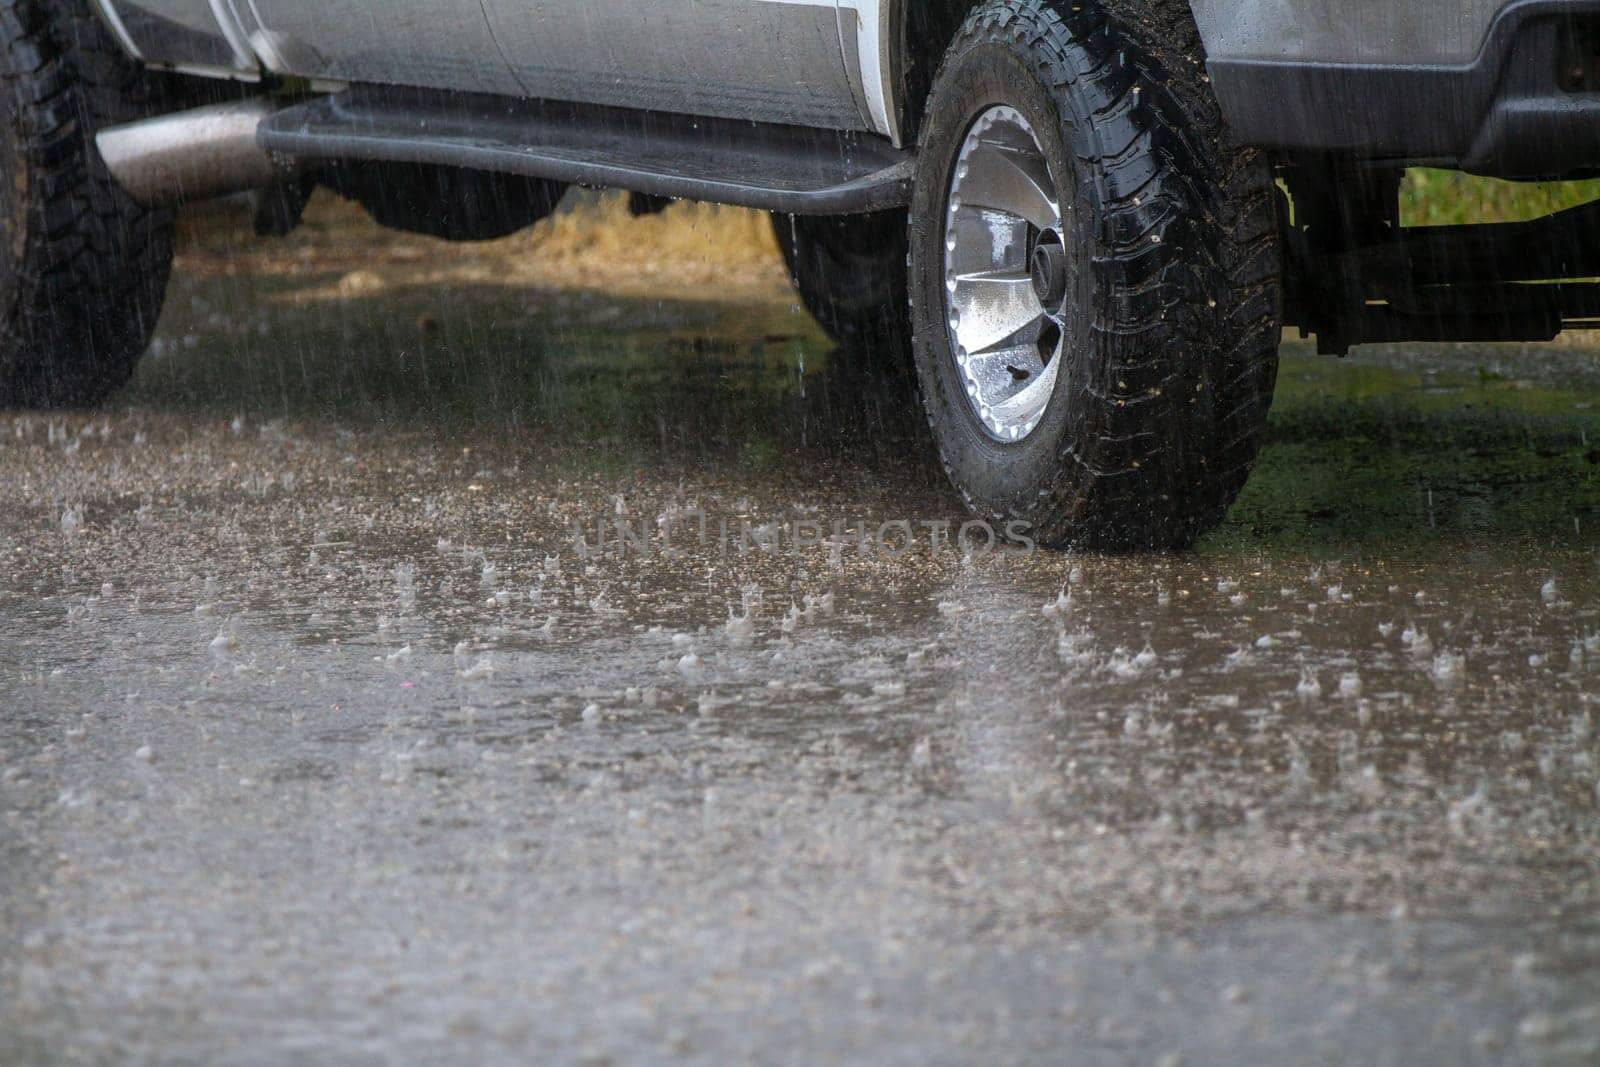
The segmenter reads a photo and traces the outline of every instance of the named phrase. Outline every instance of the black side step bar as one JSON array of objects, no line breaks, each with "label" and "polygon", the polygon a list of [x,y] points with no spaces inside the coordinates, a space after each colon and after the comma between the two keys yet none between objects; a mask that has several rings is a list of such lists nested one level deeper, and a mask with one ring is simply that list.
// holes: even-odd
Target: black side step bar
[{"label": "black side step bar", "polygon": [[905,206],[911,198],[912,155],[878,136],[618,109],[461,94],[430,94],[360,86],[282,110],[266,118],[256,135],[263,149],[298,161],[353,160],[445,165],[627,190],[654,196],[703,200],[794,214],[854,214]]}]

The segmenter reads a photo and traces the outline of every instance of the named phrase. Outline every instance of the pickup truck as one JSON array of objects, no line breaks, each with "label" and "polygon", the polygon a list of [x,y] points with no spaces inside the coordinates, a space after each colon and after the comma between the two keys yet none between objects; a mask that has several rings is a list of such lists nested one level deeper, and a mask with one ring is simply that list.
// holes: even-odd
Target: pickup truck
[{"label": "pickup truck", "polygon": [[1424,164],[1508,179],[1555,180],[1600,175],[1600,0],[285,0],[0,0],[0,161],[0,406],[96,404],[125,382],[152,335],[170,268],[174,207],[206,197],[250,193],[263,234],[287,232],[319,184],[360,202],[379,223],[461,241],[497,237],[539,221],[571,184],[627,190],[641,213],[686,197],[770,211],[801,298],[848,357],[913,366],[935,443],[953,483],[980,518],[1025,524],[1041,544],[1127,549],[1184,547],[1221,518],[1247,479],[1266,425],[1283,327],[1295,326],[1332,354],[1369,341],[1548,340],[1566,327],[1600,319],[1600,215],[1586,207],[1516,225],[1402,227],[1397,197],[1404,169]]}]

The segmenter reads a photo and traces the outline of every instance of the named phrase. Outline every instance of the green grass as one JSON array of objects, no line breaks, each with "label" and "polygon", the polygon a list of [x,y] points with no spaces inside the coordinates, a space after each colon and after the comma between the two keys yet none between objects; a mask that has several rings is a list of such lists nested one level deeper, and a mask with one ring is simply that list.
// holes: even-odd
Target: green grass
[{"label": "green grass", "polygon": [[[1465,353],[1458,368],[1442,357],[1424,371],[1379,362],[1333,361],[1291,349],[1286,354],[1267,439],[1253,477],[1224,526],[1206,539],[1212,550],[1253,549],[1268,545],[1337,552],[1364,545],[1381,545],[1390,550],[1448,542],[1469,543],[1497,539],[1566,544],[1594,540],[1600,528],[1600,396],[1586,375],[1555,385],[1483,374]],[[1592,364],[1591,353],[1574,350],[1572,360]]]},{"label": "green grass", "polygon": [[1420,168],[1409,171],[1401,190],[1401,220],[1407,226],[1442,225],[1527,221],[1595,200],[1600,199],[1600,181],[1568,182],[1509,182],[1476,177],[1458,172]]},{"label": "green grass", "polygon": [[[1474,176],[1455,171],[1415,167],[1407,172],[1400,191],[1400,214],[1402,225],[1410,227],[1529,221],[1600,199],[1600,180],[1565,182],[1513,182]],[[1288,194],[1288,187],[1281,180],[1278,187]]]}]

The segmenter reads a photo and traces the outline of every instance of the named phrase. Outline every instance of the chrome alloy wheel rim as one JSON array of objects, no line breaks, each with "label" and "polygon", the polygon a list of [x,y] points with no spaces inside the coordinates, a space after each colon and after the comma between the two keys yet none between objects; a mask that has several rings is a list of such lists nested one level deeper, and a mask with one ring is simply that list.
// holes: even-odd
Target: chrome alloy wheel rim
[{"label": "chrome alloy wheel rim", "polygon": [[1014,108],[996,105],[976,117],[956,160],[949,188],[945,238],[945,287],[950,346],[970,404],[987,433],[1000,442],[1018,442],[1032,434],[1042,420],[1060,373],[1065,334],[1065,302],[1071,287],[1059,194],[1038,141],[1026,119]]}]

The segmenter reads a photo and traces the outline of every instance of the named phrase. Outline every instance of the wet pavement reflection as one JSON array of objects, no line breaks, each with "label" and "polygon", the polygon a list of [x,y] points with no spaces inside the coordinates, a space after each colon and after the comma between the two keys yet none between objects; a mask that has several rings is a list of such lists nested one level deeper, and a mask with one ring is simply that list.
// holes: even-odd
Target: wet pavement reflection
[{"label": "wet pavement reflection", "polygon": [[[637,278],[587,277],[581,250],[544,278],[514,244],[473,256],[355,229],[346,261],[313,252],[321,233],[257,250],[214,235],[191,244],[156,351],[115,406],[89,415],[0,415],[0,976],[0,1060],[234,1059],[777,1062],[1328,1062],[1593,1062],[1600,1054],[1600,708],[1600,346],[1377,349],[1340,364],[1291,345],[1261,471],[1227,524],[1191,554],[1166,558],[959,550],[960,506],[942,480],[907,380],[829,347],[795,306],[770,255],[683,275],[669,256]],[[711,243],[733,221],[698,214],[677,223]]]}]

